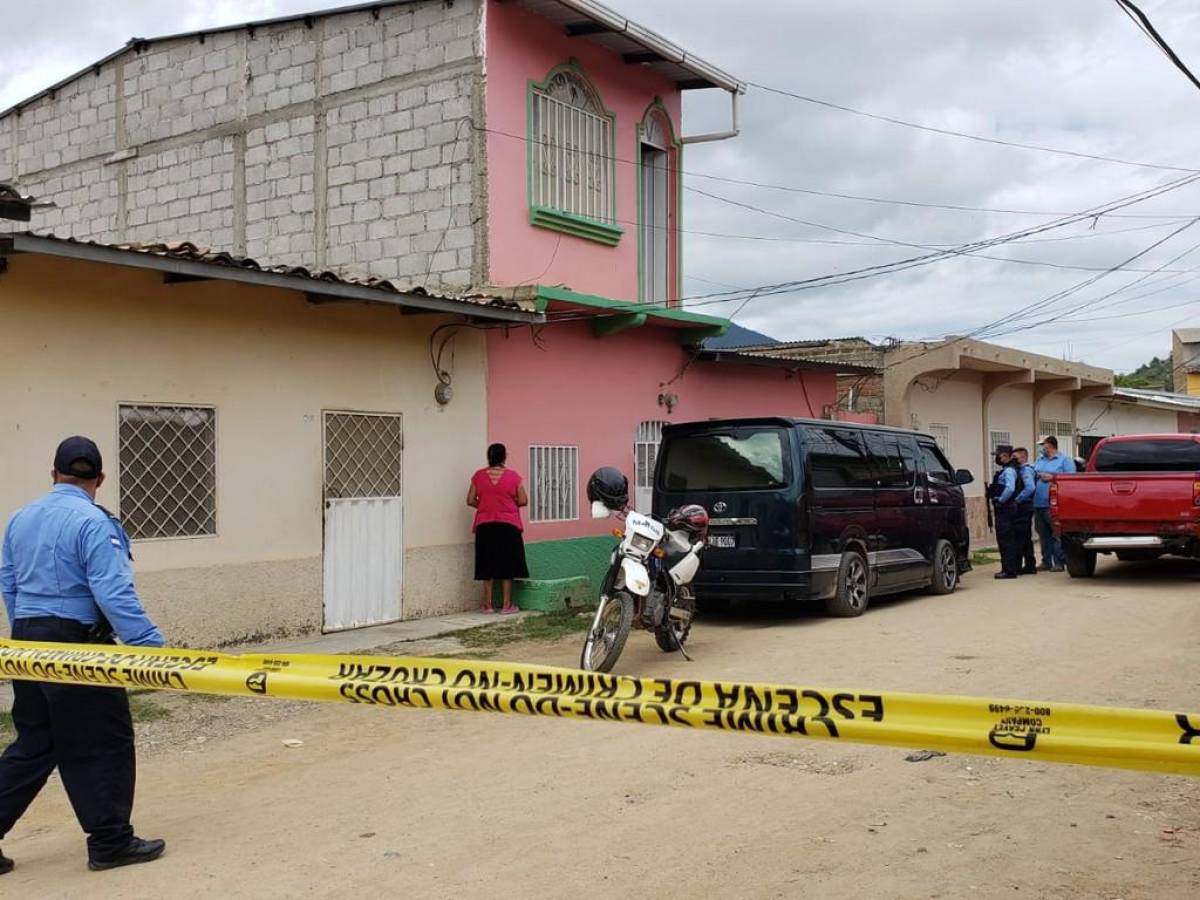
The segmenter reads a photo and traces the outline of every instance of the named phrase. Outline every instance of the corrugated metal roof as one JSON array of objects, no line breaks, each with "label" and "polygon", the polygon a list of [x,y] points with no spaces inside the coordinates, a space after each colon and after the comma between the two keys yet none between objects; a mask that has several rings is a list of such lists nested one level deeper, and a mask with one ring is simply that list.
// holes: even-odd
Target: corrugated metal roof
[{"label": "corrugated metal roof", "polygon": [[1140,401],[1190,411],[1200,411],[1200,396],[1196,396],[1164,391],[1119,387],[1114,387],[1112,393],[1114,398],[1130,400],[1134,402]]},{"label": "corrugated metal roof", "polygon": [[[9,244],[12,252],[25,252],[79,258],[106,263],[159,269],[192,279],[215,278],[279,287],[337,299],[380,302],[441,312],[465,314],[516,321],[538,322],[545,320],[535,309],[536,288],[480,288],[454,293],[396,284],[389,280],[368,276],[358,276],[330,271],[315,271],[302,266],[264,265],[251,258],[211,249],[186,241],[158,243],[123,243],[111,244],[23,232],[8,236],[0,235],[0,252]],[[162,264],[145,265],[152,260]]]}]

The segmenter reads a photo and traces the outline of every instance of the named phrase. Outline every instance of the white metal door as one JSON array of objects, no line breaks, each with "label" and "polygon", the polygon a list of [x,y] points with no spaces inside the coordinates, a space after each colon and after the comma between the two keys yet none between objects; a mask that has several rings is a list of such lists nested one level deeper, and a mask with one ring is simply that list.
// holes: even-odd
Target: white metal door
[{"label": "white metal door", "polygon": [[402,431],[400,415],[329,412],[325,413],[323,602],[325,631],[337,631],[398,620],[402,617],[403,560]]}]

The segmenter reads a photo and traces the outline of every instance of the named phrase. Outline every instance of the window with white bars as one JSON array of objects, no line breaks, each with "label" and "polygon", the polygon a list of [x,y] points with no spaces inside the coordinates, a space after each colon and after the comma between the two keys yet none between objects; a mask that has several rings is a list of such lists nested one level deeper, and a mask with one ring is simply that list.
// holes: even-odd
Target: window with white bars
[{"label": "window with white bars", "polygon": [[990,431],[990,432],[990,443],[991,453],[995,454],[997,447],[1003,445],[1011,445],[1012,441],[1010,431]]},{"label": "window with white bars", "polygon": [[950,451],[950,428],[948,425],[931,423],[928,427],[928,432],[934,439],[937,446],[944,454],[948,455]]},{"label": "window with white bars", "polygon": [[1069,438],[1073,436],[1073,428],[1072,423],[1052,420],[1041,420],[1039,423],[1039,437],[1053,435],[1058,438]]},{"label": "window with white bars", "polygon": [[535,445],[530,447],[529,462],[529,480],[530,488],[529,522],[550,522],[574,520],[578,518],[578,448],[573,446],[555,445]]},{"label": "window with white bars", "polygon": [[215,507],[216,448],[215,409],[208,406],[148,405],[119,405],[118,447],[120,494],[120,517],[131,539],[196,537],[216,534]]},{"label": "window with white bars", "polygon": [[658,449],[661,443],[663,426],[667,423],[660,421],[644,421],[638,425],[634,442],[635,464],[635,488],[648,489],[652,488]]},{"label": "window with white bars", "polygon": [[560,67],[551,73],[545,83],[533,87],[530,106],[530,149],[531,205],[555,210],[615,225],[615,182],[613,160],[613,118],[606,112],[596,91],[582,75],[569,67]]}]

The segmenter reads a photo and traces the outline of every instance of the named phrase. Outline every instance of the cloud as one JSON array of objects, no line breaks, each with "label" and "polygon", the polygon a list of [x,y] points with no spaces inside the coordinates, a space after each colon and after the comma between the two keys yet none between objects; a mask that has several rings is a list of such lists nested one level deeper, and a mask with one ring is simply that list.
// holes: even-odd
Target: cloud
[{"label": "cloud", "polygon": [[[612,6],[743,79],[906,119],[1008,140],[1178,166],[1200,166],[1196,121],[1200,95],[1113,5],[1085,0],[1019,0],[990,4],[943,0],[888,4],[873,0],[754,0],[736,5],[710,0],[609,0]],[[684,169],[737,179],[885,198],[1046,212],[1042,215],[950,211],[819,197],[687,177],[688,186],[787,216],[915,244],[959,244],[1028,227],[1164,182],[1171,173],[1000,147],[898,127],[751,89],[742,104],[742,136],[735,141],[688,147]],[[1078,283],[1090,273],[978,259],[953,259],[884,278],[751,301],[736,321],[785,339],[860,334],[917,338],[964,332]],[[123,1],[120,5],[61,0],[52,4],[17,3],[5,12],[6,33],[19,36],[0,57],[0,108],[10,105],[116,49],[132,36],[148,36],[320,8],[316,0]],[[922,252],[898,246],[802,243],[806,240],[860,240],[687,193],[684,228],[771,239],[724,239],[691,234],[684,241],[688,295],[803,278],[887,262]],[[1168,350],[1171,325],[1200,323],[1200,279],[1162,275],[1060,322],[998,336],[996,341],[1126,370]],[[1009,245],[991,254],[1066,265],[1112,267],[1168,233],[1170,220],[1105,218],[1042,235],[1078,239]],[[1142,4],[1180,55],[1200,70],[1200,8],[1184,0]],[[686,132],[721,128],[729,110],[716,91],[688,95]],[[1126,210],[1132,214],[1200,214],[1200,184]],[[1118,273],[1048,309],[1058,315],[1134,280],[1135,274]],[[1200,239],[1199,225],[1138,261],[1139,268],[1157,267]],[[1200,267],[1200,249],[1172,268]],[[739,303],[703,308],[732,313]]]}]

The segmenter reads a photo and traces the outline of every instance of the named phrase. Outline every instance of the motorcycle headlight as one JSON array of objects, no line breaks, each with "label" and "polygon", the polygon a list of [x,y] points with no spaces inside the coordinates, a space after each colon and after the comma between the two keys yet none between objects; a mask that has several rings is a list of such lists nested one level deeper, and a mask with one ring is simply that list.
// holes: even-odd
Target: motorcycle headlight
[{"label": "motorcycle headlight", "polygon": [[637,534],[631,536],[631,544],[632,548],[643,554],[649,554],[654,546],[654,540],[643,535]]}]

